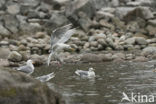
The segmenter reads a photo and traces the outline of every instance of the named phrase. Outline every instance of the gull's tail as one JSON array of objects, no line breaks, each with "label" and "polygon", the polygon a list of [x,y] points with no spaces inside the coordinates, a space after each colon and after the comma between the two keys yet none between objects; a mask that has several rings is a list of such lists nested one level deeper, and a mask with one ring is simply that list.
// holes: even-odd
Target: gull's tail
[{"label": "gull's tail", "polygon": [[79,75],[81,74],[79,74],[80,70],[76,70],[75,73],[75,74]]},{"label": "gull's tail", "polygon": [[47,75],[51,78],[49,79],[51,79],[55,77],[55,76],[54,72],[51,73]]}]

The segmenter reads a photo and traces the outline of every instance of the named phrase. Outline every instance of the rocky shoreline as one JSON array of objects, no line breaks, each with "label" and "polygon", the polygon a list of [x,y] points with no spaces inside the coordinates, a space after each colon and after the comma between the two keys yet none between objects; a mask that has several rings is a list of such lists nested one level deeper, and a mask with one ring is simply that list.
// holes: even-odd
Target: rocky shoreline
[{"label": "rocky shoreline", "polygon": [[44,0],[29,0],[25,1],[9,0],[3,0],[0,3],[1,14],[0,23],[0,57],[2,66],[18,66],[30,58],[35,60],[36,66],[45,64],[49,53],[50,45],[50,37],[51,31],[58,27],[71,23],[75,26],[78,27],[77,31],[71,38],[68,42],[75,50],[73,52],[66,50],[60,54],[64,59],[66,63],[85,62],[100,62],[120,60],[124,61],[128,60],[135,61],[147,61],[152,59],[156,59],[156,16],[155,7],[156,3],[155,0],[150,0],[147,3],[146,0],[124,0],[126,1],[118,0],[114,0],[110,1],[104,0],[77,0],[73,1],[67,0],[60,0],[62,1],[54,0],[50,1]]}]

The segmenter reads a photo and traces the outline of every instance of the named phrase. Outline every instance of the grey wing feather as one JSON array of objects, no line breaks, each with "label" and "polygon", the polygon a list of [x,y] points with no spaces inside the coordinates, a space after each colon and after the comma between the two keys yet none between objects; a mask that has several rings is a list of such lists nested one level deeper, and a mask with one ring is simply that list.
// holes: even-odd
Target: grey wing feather
[{"label": "grey wing feather", "polygon": [[81,76],[88,76],[88,71],[77,70],[76,73]]},{"label": "grey wing feather", "polygon": [[27,73],[31,73],[32,71],[31,67],[26,65],[26,66],[19,67],[17,70]]},{"label": "grey wing feather", "polygon": [[52,73],[38,77],[35,78],[39,80],[42,82],[48,81],[56,76],[55,75],[54,73]]},{"label": "grey wing feather", "polygon": [[67,31],[58,42],[59,43],[64,43],[69,40],[70,37],[75,33],[75,29],[71,29]]},{"label": "grey wing feather", "polygon": [[51,35],[51,46],[52,46],[59,41],[64,34],[70,29],[72,25],[71,24],[67,24],[69,25],[66,25],[62,27],[55,29]]},{"label": "grey wing feather", "polygon": [[80,76],[88,76],[88,72],[84,71],[80,72],[79,71]]}]

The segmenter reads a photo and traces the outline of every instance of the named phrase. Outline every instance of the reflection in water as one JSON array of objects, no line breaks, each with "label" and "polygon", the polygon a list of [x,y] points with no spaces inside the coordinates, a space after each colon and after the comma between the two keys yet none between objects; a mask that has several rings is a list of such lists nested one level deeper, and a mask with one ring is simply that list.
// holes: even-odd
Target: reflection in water
[{"label": "reflection in water", "polygon": [[[38,76],[52,72],[55,72],[56,74],[55,78],[54,78],[47,83],[49,87],[60,93],[65,97],[67,104],[121,104],[122,93],[124,92],[128,94],[132,93],[130,92],[145,94],[145,95],[152,94],[156,95],[156,73],[153,72],[152,66],[155,62],[138,63],[129,62],[125,62],[123,63],[108,63],[90,64],[92,65],[86,64],[65,65],[61,68],[61,70],[57,67],[53,66],[49,66],[49,67],[45,66],[37,68],[33,74],[34,77]],[[95,68],[96,77],[95,79],[81,78],[74,73],[76,69],[88,70],[89,66]]]}]

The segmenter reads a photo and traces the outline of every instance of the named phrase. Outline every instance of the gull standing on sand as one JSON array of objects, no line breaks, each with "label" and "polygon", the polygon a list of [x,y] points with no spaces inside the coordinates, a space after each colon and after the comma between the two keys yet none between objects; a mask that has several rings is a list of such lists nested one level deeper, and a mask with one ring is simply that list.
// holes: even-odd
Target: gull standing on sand
[{"label": "gull standing on sand", "polygon": [[29,75],[33,73],[35,68],[34,69],[33,61],[32,60],[28,60],[26,63],[26,65],[24,66],[19,67],[17,70],[28,74]]},{"label": "gull standing on sand", "polygon": [[91,66],[91,68],[89,68],[89,71],[77,70],[75,71],[75,75],[76,74],[81,77],[83,77],[94,78],[95,76],[95,71],[94,73],[95,68],[94,70]]},{"label": "gull standing on sand", "polygon": [[55,77],[55,75],[53,71],[52,73],[38,77],[34,78],[41,81],[42,82],[46,82]]},{"label": "gull standing on sand", "polygon": [[62,27],[56,29],[52,32],[51,37],[51,47],[50,54],[48,58],[48,62],[47,60],[48,66],[49,66],[51,59],[52,56],[54,56],[54,57],[58,62],[58,64],[63,63],[63,62],[62,58],[58,57],[58,54],[64,49],[71,49],[72,51],[73,47],[72,49],[71,46],[67,44],[64,43],[69,40],[69,39],[75,32],[75,28],[73,29],[71,29],[72,25],[70,24],[68,25],[66,25]]}]

